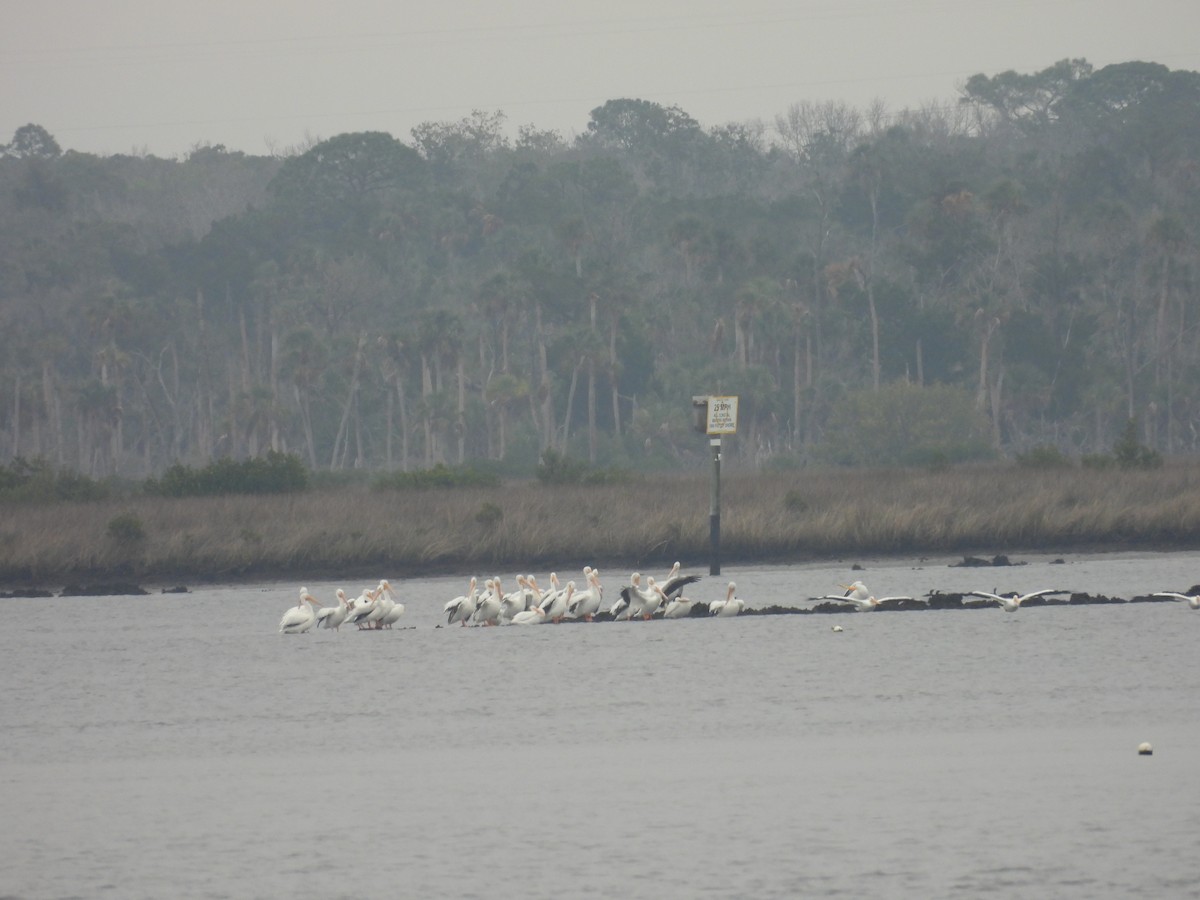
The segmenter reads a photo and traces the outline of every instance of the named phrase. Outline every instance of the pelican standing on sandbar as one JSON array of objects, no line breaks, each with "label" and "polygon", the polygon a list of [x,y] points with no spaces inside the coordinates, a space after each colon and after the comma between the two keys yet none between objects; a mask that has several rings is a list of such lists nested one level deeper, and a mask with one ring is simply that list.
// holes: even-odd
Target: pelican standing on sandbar
[{"label": "pelican standing on sandbar", "polygon": [[315,599],[308,591],[307,587],[301,587],[299,601],[295,607],[290,607],[283,615],[280,621],[279,628],[279,633],[290,634],[306,633],[315,624],[317,616],[313,604],[319,605]]},{"label": "pelican standing on sandbar", "polygon": [[729,617],[736,616],[744,610],[744,601],[735,595],[736,584],[732,581],[728,583],[726,597],[710,604],[709,611],[710,616],[723,617]]}]

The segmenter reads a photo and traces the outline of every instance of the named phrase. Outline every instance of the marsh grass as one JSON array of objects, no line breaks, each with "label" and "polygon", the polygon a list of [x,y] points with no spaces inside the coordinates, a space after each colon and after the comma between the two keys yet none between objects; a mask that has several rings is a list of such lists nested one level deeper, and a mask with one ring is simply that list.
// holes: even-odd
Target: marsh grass
[{"label": "marsh grass", "polygon": [[[122,576],[157,581],[321,576],[362,570],[393,574],[456,573],[488,568],[519,570],[588,562],[625,567],[681,559],[703,564],[709,553],[709,477],[682,475],[600,486],[547,486],[534,481],[460,490],[389,491],[356,486],[277,496],[194,498],[142,498],[0,508],[0,581],[12,585]],[[826,470],[726,476],[722,480],[721,556],[723,561],[793,561],[872,554],[993,553],[1087,547],[1176,549],[1200,544],[1200,463],[1178,463],[1153,471],[1032,469],[1012,466],[964,467],[935,473],[923,470]],[[113,540],[112,521],[141,524],[139,539]]]}]

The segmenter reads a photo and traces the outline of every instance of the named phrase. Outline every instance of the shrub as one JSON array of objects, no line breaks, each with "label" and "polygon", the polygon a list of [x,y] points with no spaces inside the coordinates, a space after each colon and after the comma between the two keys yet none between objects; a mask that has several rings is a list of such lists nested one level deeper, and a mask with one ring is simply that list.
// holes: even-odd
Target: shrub
[{"label": "shrub", "polygon": [[1121,437],[1114,446],[1113,455],[1119,467],[1126,470],[1137,469],[1156,469],[1161,467],[1163,463],[1161,455],[1153,449],[1139,443],[1136,438],[1136,424],[1134,419],[1128,420]]},{"label": "shrub", "polygon": [[110,484],[63,468],[55,469],[46,459],[36,458],[31,460],[16,456],[8,467],[0,465],[0,500],[49,502],[58,500],[75,501],[89,501],[103,499],[114,493]]},{"label": "shrub", "polygon": [[493,473],[480,471],[467,466],[451,467],[439,463],[432,468],[410,472],[395,472],[377,477],[373,483],[377,489],[394,490],[404,490],[438,488],[448,489],[461,488],[495,487],[501,485],[501,479]]},{"label": "shrub", "polygon": [[227,457],[219,459],[200,470],[177,464],[168,469],[160,479],[148,479],[144,486],[147,493],[170,497],[284,493],[303,491],[308,488],[308,473],[302,461],[295,455],[269,451],[265,456],[237,462]]},{"label": "shrub", "polygon": [[1046,469],[1067,468],[1072,466],[1071,460],[1056,447],[1043,445],[1035,447],[1023,454],[1017,454],[1015,458],[1017,465],[1027,468]]},{"label": "shrub", "polygon": [[621,484],[634,480],[636,476],[631,472],[615,467],[601,469],[593,468],[589,464],[547,448],[543,453],[536,469],[536,477],[544,485],[587,485],[591,486]]},{"label": "shrub", "polygon": [[125,545],[138,543],[145,539],[146,535],[145,527],[142,520],[135,512],[121,512],[109,520],[106,527],[106,535],[118,544]]}]

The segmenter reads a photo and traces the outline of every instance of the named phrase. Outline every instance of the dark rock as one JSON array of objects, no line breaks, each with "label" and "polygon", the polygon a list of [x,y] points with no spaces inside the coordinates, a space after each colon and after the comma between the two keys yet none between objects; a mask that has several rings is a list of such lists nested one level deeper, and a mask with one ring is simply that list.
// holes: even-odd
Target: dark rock
[{"label": "dark rock", "polygon": [[149,595],[147,591],[139,585],[131,583],[102,583],[87,585],[67,585],[60,591],[60,596],[100,596],[123,595]]},{"label": "dark rock", "polygon": [[920,610],[929,609],[929,604],[925,601],[912,598],[900,599],[881,601],[876,609],[879,611],[899,611]]},{"label": "dark rock", "polygon": [[951,563],[949,567],[1007,567],[1021,565],[1025,565],[1024,562],[1013,563],[1005,554],[997,554],[990,561],[983,558],[972,556],[965,556],[961,562],[955,563]]},{"label": "dark rock", "polygon": [[0,598],[47,598],[55,596],[51,591],[30,587],[16,588],[10,592],[0,592]]},{"label": "dark rock", "polygon": [[933,591],[928,595],[927,606],[931,609],[960,609],[964,608],[964,602],[963,595],[956,593],[943,593],[939,591]]},{"label": "dark rock", "polygon": [[1069,602],[1073,605],[1088,604],[1118,604],[1126,602],[1123,598],[1114,598],[1101,595],[1092,595],[1085,593],[1071,593]]},{"label": "dark rock", "polygon": [[812,608],[812,612],[817,613],[852,613],[856,611],[854,606],[849,604],[831,601],[818,604]]}]

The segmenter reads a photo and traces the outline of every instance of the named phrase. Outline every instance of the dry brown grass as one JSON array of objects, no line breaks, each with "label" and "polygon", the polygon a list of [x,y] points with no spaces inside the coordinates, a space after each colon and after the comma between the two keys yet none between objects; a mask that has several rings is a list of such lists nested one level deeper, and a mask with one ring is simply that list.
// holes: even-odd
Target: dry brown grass
[{"label": "dry brown grass", "polygon": [[[378,569],[398,573],[471,571],[482,565],[528,568],[572,562],[629,565],[683,559],[702,564],[709,549],[709,479],[700,477],[650,479],[620,486],[549,488],[533,482],[466,491],[374,492],[364,489],[313,492],[297,496],[184,499],[143,498],[95,503],[0,507],[0,582],[18,584],[130,578],[159,582],[280,575],[300,577]],[[1200,541],[1200,464],[1178,464],[1153,472],[1073,470],[1033,471],[997,466],[932,473],[920,471],[835,471],[725,476],[722,485],[722,561],[794,560],[894,553],[991,553],[1083,547],[1188,547]],[[108,522],[126,512],[144,524],[145,538],[121,540],[108,535]]]}]

